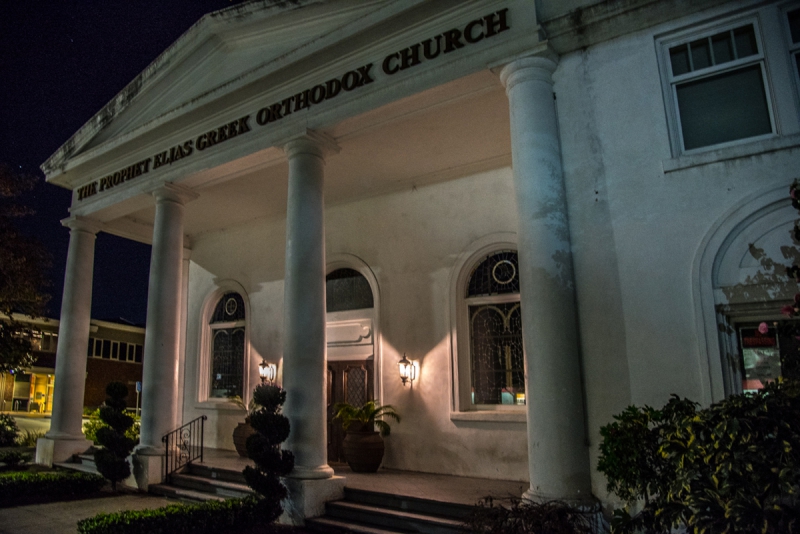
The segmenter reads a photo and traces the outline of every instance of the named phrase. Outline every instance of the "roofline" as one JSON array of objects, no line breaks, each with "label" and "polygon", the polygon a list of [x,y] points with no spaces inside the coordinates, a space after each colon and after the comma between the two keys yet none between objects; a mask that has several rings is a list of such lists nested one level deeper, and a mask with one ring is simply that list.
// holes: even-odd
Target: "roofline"
[{"label": "roofline", "polygon": [[161,72],[162,68],[185,53],[191,52],[193,40],[224,19],[249,16],[259,11],[276,10],[276,14],[297,9],[324,0],[254,0],[205,14],[160,54],[140,73],[84,124],[44,162],[40,166],[48,181],[51,176],[57,176],[77,149],[81,148],[127,107],[149,80]]},{"label": "roofline", "polygon": [[[145,328],[137,326],[93,319],[91,319],[90,324],[94,333],[99,327],[120,331],[145,334]],[[58,319],[43,317],[34,317],[24,314],[13,313],[11,317],[14,321],[34,325],[43,325],[59,327],[60,323]],[[0,313],[0,321],[9,319],[8,315]]]}]

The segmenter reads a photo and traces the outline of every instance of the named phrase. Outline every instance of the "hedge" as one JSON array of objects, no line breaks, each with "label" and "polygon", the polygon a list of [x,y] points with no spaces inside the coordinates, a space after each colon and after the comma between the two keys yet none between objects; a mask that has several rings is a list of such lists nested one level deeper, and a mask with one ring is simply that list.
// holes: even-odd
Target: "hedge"
[{"label": "hedge", "polygon": [[29,504],[75,499],[91,496],[98,493],[105,483],[103,477],[92,474],[76,472],[12,472],[0,474],[0,507],[8,507]]},{"label": "hedge", "polygon": [[194,534],[247,531],[255,525],[263,523],[261,510],[262,500],[254,495],[239,499],[231,499],[224,501],[209,501],[197,504],[176,504],[156,509],[134,510],[108,514],[102,513],[78,522],[78,532],[82,534],[141,534],[145,532],[149,534]]}]

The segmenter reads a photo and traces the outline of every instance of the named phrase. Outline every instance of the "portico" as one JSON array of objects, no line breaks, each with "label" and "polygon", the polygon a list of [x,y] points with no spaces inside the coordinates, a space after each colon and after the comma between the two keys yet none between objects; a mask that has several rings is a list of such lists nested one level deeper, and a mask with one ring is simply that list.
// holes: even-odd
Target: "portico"
[{"label": "portico", "polygon": [[[49,180],[74,189],[72,212],[82,226],[153,244],[144,357],[141,442],[134,454],[135,483],[141,488],[162,481],[162,435],[199,416],[208,416],[205,441],[210,447],[232,448],[231,432],[244,415],[222,392],[240,389],[247,402],[262,360],[278,365],[292,431],[285,446],[296,454],[296,466],[288,482],[300,518],[318,514],[325,501],[341,493],[343,482],[327,464],[331,388],[326,294],[327,256],[337,257],[336,265],[367,273],[379,311],[336,323],[359,335],[337,341],[335,357],[343,361],[368,361],[376,376],[367,396],[395,406],[404,418],[388,439],[384,466],[405,470],[515,480],[528,485],[526,498],[592,501],[567,205],[552,82],[559,58],[537,37],[534,7],[525,1],[409,5],[387,2],[338,5],[301,2],[301,8],[250,7],[252,18],[210,21],[194,30],[201,36],[223,39],[243,63],[264,55],[269,59],[234,76],[229,58],[217,50],[208,55],[187,41],[170,51],[184,63],[162,58],[148,71],[138,96],[110,107],[111,115],[75,135],[84,143],[75,151],[61,150],[45,165]],[[448,295],[449,279],[467,278],[470,270],[499,250],[513,255],[524,347],[525,391],[513,404],[505,401],[512,384],[510,347],[488,386],[458,372],[470,368],[470,347],[457,344],[459,333],[448,328],[450,305],[464,297]],[[62,321],[77,321],[72,345],[59,348],[59,365],[78,371],[86,364],[80,324],[89,317],[92,231],[75,223],[66,280]],[[43,463],[76,453],[80,407],[64,399],[55,428],[39,446]],[[420,376],[412,389],[396,380],[396,362],[406,353],[419,363]],[[219,332],[232,333],[225,354],[238,354],[239,377],[220,363]],[[199,68],[228,71],[229,84],[206,79],[195,88],[189,81]],[[229,319],[211,316],[229,294],[242,309]],[[499,401],[494,406],[469,401],[477,388],[492,389]],[[459,271],[457,258],[468,256],[478,242],[486,254]],[[69,398],[67,380],[58,379],[56,399]],[[495,461],[479,462],[491,450]]]}]

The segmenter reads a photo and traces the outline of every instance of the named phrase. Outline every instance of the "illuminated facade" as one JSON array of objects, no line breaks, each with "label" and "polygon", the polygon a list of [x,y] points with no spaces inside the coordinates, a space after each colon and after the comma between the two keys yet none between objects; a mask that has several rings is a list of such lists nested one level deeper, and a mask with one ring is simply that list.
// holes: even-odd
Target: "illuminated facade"
[{"label": "illuminated facade", "polygon": [[[301,1],[289,3],[249,2],[207,16],[176,42],[43,165],[48,181],[74,190],[62,323],[70,328],[57,347],[67,380],[56,383],[52,430],[39,445],[40,462],[64,457],[82,446],[75,393],[87,348],[94,238],[98,230],[153,244],[144,357],[142,431],[135,467],[141,488],[161,478],[161,436],[185,422],[206,414],[206,445],[231,449],[233,429],[244,416],[227,395],[253,391],[261,361],[277,363],[293,431],[286,445],[298,457],[293,477],[301,493],[331,496],[341,487],[327,461],[337,457],[340,432],[329,420],[329,402],[372,398],[394,406],[404,418],[387,441],[386,468],[529,481],[528,497],[611,502],[595,466],[600,427],[629,404],[662,405],[673,392],[707,404],[752,384],[756,359],[773,355],[748,353],[744,381],[739,348],[742,329],[771,319],[791,292],[778,275],[768,280],[747,247],[752,243],[777,260],[795,216],[787,198],[788,185],[799,176],[798,7],[797,2],[647,1]],[[405,354],[415,364],[412,384],[401,382],[397,364]]]}]

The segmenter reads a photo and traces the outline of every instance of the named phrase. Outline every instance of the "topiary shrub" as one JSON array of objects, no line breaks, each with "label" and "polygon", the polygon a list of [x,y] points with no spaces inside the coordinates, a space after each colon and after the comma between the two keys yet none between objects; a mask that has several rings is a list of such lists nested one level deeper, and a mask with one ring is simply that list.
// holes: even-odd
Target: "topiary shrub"
[{"label": "topiary shrub", "polygon": [[[770,384],[758,393],[734,395],[705,409],[698,409],[698,404],[674,396],[662,410],[631,407],[601,429],[602,441],[598,470],[608,477],[608,489],[628,503],[625,509],[615,511],[611,532],[665,532],[682,527],[694,532],[723,532],[732,534],[800,532],[800,385],[794,381],[782,381]],[[641,507],[639,513],[632,513],[632,509]]]},{"label": "topiary shrub", "polygon": [[[100,409],[90,410],[84,414],[89,420],[83,423],[83,432],[86,438],[91,441],[96,445],[99,445],[96,434],[99,429],[108,426],[100,418]],[[133,439],[136,445],[139,443],[140,431],[140,420],[137,416],[133,415],[134,421],[133,425],[125,432],[126,437]]]},{"label": "topiary shrub", "polygon": [[246,444],[248,455],[255,463],[255,467],[247,466],[243,471],[247,484],[262,497],[259,501],[260,515],[265,523],[273,523],[283,512],[281,501],[287,497],[287,490],[279,479],[291,472],[294,466],[294,455],[289,451],[281,450],[281,443],[286,440],[290,432],[290,421],[279,412],[286,398],[286,392],[278,386],[263,384],[254,389],[253,398],[256,408],[250,414],[250,423],[257,433],[248,437]]},{"label": "topiary shrub", "polygon": [[112,489],[116,490],[116,483],[127,478],[131,472],[127,458],[135,446],[135,441],[124,434],[133,426],[134,419],[125,412],[126,404],[125,399],[129,393],[126,385],[120,382],[110,382],[106,388],[107,399],[100,409],[100,419],[107,425],[96,430],[96,441],[102,448],[93,453],[98,472],[111,482]]},{"label": "topiary shrub", "polygon": [[19,430],[15,420],[12,416],[5,414],[0,414],[0,447],[11,446],[15,445],[15,441]]}]

